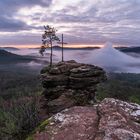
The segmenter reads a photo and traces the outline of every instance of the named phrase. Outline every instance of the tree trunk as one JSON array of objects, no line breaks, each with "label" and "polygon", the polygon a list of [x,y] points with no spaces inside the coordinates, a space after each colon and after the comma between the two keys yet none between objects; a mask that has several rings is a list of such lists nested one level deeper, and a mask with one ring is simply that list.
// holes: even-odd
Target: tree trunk
[{"label": "tree trunk", "polygon": [[53,52],[52,47],[52,40],[50,39],[51,50],[50,61],[50,68],[52,65],[52,56]]},{"label": "tree trunk", "polygon": [[62,35],[62,63],[64,61],[64,57],[63,48],[63,33]]}]

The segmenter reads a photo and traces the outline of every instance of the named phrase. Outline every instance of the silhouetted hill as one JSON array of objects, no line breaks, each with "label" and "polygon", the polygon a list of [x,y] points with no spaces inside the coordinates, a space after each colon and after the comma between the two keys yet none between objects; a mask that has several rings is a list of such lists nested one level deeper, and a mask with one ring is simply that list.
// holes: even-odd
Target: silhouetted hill
[{"label": "silhouetted hill", "polygon": [[[82,47],[78,48],[68,47],[64,47],[64,50],[90,50],[99,49],[101,47]],[[54,48],[52,49],[56,50],[60,50],[63,49],[59,46],[57,45],[52,47]],[[31,49],[41,49],[39,48],[28,48]],[[46,48],[49,49],[51,48]]]},{"label": "silhouetted hill", "polygon": [[1,47],[0,49],[8,51],[15,51],[20,49],[13,47],[12,47]]},{"label": "silhouetted hill", "polygon": [[129,52],[140,53],[140,47],[129,47],[131,48],[126,48],[120,50],[123,52]]},{"label": "silhouetted hill", "polygon": [[[64,47],[64,50],[88,50],[99,49],[101,47],[84,47],[76,48],[68,47]],[[53,46],[53,48],[57,50],[61,50],[62,48],[59,46]]]},{"label": "silhouetted hill", "polygon": [[11,53],[5,50],[0,49],[0,64],[11,63],[25,62],[29,62],[34,60],[36,60],[32,58],[27,56],[22,56]]},{"label": "silhouetted hill", "polygon": [[127,49],[129,47],[115,47],[115,49],[120,50],[120,51],[124,49]]}]

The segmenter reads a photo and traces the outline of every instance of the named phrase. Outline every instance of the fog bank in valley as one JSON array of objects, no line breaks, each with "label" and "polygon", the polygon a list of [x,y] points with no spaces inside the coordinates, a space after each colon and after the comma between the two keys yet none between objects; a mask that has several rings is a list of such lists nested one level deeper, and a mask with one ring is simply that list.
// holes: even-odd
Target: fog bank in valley
[{"label": "fog bank in valley", "polygon": [[[134,73],[140,73],[140,57],[134,57],[125,53],[119,51],[114,48],[113,47],[112,43],[108,42],[104,45],[104,47],[103,48],[94,50],[65,50],[64,53],[64,59],[67,60],[75,60],[78,62],[82,63],[86,63],[95,65],[103,67],[106,71],[111,72],[115,72]],[[38,53],[40,51],[37,49],[19,49],[21,50],[13,51],[11,52],[14,53],[21,55],[29,55],[35,57],[39,60],[44,60],[49,61],[50,54],[50,50],[46,50],[45,54],[46,55],[42,56]],[[61,61],[61,50],[53,50],[53,62],[56,62]],[[34,62],[29,62],[31,63],[27,64],[28,66],[33,67],[37,66],[38,68],[46,64],[41,64]]]}]

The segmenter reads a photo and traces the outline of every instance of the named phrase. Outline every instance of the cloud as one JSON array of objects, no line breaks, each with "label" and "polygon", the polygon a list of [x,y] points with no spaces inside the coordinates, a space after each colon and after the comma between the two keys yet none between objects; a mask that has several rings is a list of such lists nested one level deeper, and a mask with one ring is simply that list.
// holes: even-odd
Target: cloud
[{"label": "cloud", "polygon": [[[87,0],[89,1],[81,0],[69,0],[65,1],[59,0],[23,0],[25,1],[13,0],[11,3],[11,0],[0,0],[0,28],[1,32],[0,33],[5,32],[21,32],[20,36],[26,36],[24,31],[29,31],[27,36],[32,39],[22,40],[18,43],[24,43],[28,40],[28,44],[32,44],[34,38],[36,43],[40,42],[35,40],[37,39],[36,34],[40,34],[43,29],[42,26],[46,24],[50,24],[57,28],[59,34],[63,32],[67,41],[67,42],[71,43],[94,44],[94,43],[98,44],[103,43],[107,41],[110,41],[117,44],[132,45],[140,45],[140,38],[139,40],[140,33],[140,0],[116,0],[118,1],[110,0]],[[17,35],[15,34],[11,35],[11,39]],[[8,9],[7,11],[4,9]],[[10,43],[10,36],[9,41]]]},{"label": "cloud", "polygon": [[10,18],[2,17],[1,15],[0,20],[0,31],[3,32],[1,31],[8,32],[14,32],[23,30],[27,30],[31,27],[28,26],[23,22],[19,20],[14,20]]},{"label": "cloud", "polygon": [[0,36],[1,44],[4,45],[13,45],[11,44],[18,45],[32,45],[41,44],[41,34],[25,33],[24,34],[18,33],[19,34],[14,34],[6,35],[6,37],[4,36]]},{"label": "cloud", "polygon": [[23,7],[31,7],[36,5],[45,6],[49,6],[50,5],[52,1],[50,0],[23,0],[25,1],[14,0],[10,1],[12,0],[1,0],[0,3],[1,11],[3,11],[3,9],[6,13],[10,10],[6,11],[5,8],[8,8],[9,10],[9,8],[15,11],[20,8]]},{"label": "cloud", "polygon": [[18,10],[24,7],[26,7],[30,8],[35,6],[38,5],[43,7],[48,6],[51,4],[51,0],[25,0],[21,1],[17,0],[1,0],[0,3],[0,31],[2,32],[6,31],[4,32],[11,32],[15,31],[16,33],[16,31],[29,30],[29,28],[32,28],[26,24],[27,23],[23,21],[22,22],[22,17],[20,17],[21,19],[16,19],[15,16]]}]

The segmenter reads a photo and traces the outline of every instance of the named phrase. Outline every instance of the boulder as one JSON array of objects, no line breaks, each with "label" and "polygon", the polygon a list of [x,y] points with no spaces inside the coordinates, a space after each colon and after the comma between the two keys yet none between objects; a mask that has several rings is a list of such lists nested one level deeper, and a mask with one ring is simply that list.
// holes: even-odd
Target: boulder
[{"label": "boulder", "polygon": [[[41,76],[42,84],[45,89],[43,93],[44,97],[46,98],[44,104],[45,108],[47,105],[49,112],[47,113],[56,113],[65,108],[77,105],[85,105],[89,104],[94,101],[95,101],[95,96],[96,88],[97,84],[106,80],[106,76],[105,72],[102,68],[92,65],[84,64],[75,62],[74,60],[70,60],[72,61],[60,62],[56,64],[54,64],[51,68],[50,66],[46,67],[41,70]],[[61,99],[61,104],[60,102]]]},{"label": "boulder", "polygon": [[96,140],[104,139],[105,140],[140,140],[140,105],[132,103],[129,103],[111,98],[107,98],[109,99],[105,99],[99,104],[98,108],[100,116],[100,119],[98,129],[98,134]]},{"label": "boulder", "polygon": [[135,104],[133,103],[129,103],[114,99],[110,98],[106,98],[100,103],[96,105],[92,106],[78,106],[67,109],[64,110],[54,115],[50,118],[46,120],[36,129],[35,133],[31,136],[29,137],[35,140],[140,140],[140,105]]}]

